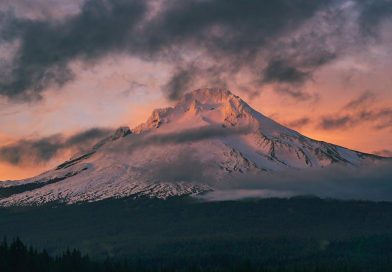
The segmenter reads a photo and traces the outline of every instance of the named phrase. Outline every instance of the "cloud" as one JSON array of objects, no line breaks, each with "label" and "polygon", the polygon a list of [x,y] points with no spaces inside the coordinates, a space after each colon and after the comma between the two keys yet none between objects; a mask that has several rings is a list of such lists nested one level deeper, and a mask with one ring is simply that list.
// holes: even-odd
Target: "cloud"
[{"label": "cloud", "polygon": [[326,116],[322,116],[318,123],[318,127],[327,130],[332,130],[353,127],[366,123],[372,124],[373,128],[379,130],[392,127],[392,111],[389,107],[381,108],[377,108],[373,105],[377,97],[375,93],[367,90],[350,100],[342,106],[342,111]]},{"label": "cloud", "polygon": [[146,7],[143,1],[88,1],[84,4],[80,13],[58,22],[11,17],[6,20],[1,36],[2,40],[19,40],[20,44],[12,69],[11,76],[0,83],[0,94],[10,98],[26,100],[37,99],[46,88],[53,85],[61,86],[73,78],[73,74],[68,65],[75,59],[87,60],[94,60],[111,52],[120,52],[127,49],[127,43],[133,39],[132,31],[143,17],[146,11]]},{"label": "cloud", "polygon": [[185,91],[189,89],[194,79],[194,75],[196,74],[196,71],[194,67],[186,69],[181,68],[177,70],[167,83],[163,86],[163,90],[167,95],[170,100],[177,100]]},{"label": "cloud", "polygon": [[[121,146],[120,150],[124,151],[131,152],[136,149],[151,145],[162,145],[174,143],[179,144],[190,142],[194,142],[206,140],[215,138],[220,137],[227,137],[235,135],[245,134],[249,132],[250,128],[248,127],[228,128],[216,126],[206,126],[203,127],[188,129],[177,132],[164,133],[151,135],[147,133],[140,134],[134,134],[130,137],[128,139],[129,142],[123,143],[127,146]],[[119,147],[115,146],[113,151],[119,151]]]},{"label": "cloud", "polygon": [[112,131],[108,129],[98,128],[92,128],[75,134],[67,138],[64,144],[66,146],[79,146],[85,144],[90,141],[95,141],[100,139],[107,135]]},{"label": "cloud", "polygon": [[363,93],[358,96],[358,97],[351,100],[346,104],[345,104],[343,108],[346,109],[357,109],[374,101],[376,97],[375,93],[374,93],[370,91],[364,91]]},{"label": "cloud", "polygon": [[[284,58],[281,57],[277,58],[273,57],[268,61],[267,65],[262,72],[262,79],[259,81],[262,87],[266,84],[272,84],[274,91],[280,94],[288,96],[297,101],[306,101],[310,100],[317,101],[320,97],[316,94],[312,94],[301,89],[308,80],[312,80],[313,73],[320,67],[336,59],[337,57],[336,53],[332,53],[319,48],[302,48],[295,44],[289,43],[284,45],[282,51],[284,54]],[[307,41],[308,38],[303,37],[305,43],[312,43],[312,41]]]},{"label": "cloud", "polygon": [[308,101],[310,100],[317,101],[319,97],[318,96],[304,91],[300,89],[296,89],[295,87],[285,86],[279,86],[274,89],[277,93],[289,96],[297,101]]},{"label": "cloud", "polygon": [[391,128],[392,126],[392,108],[382,108],[384,109],[365,111],[361,112],[359,118],[361,118],[365,120],[371,120],[375,121],[374,128],[378,129],[382,129]]},{"label": "cloud", "polygon": [[[240,73],[246,73],[252,77],[248,84],[254,90],[259,90],[266,83],[302,84],[312,78],[313,73],[320,67],[345,54],[347,47],[363,44],[357,41],[365,38],[358,34],[347,20],[356,20],[352,15],[352,10],[342,8],[347,1],[277,0],[273,1],[265,0],[256,1],[196,0],[185,1],[175,0],[151,0],[147,1],[127,0],[98,0],[74,1],[70,4],[52,6],[40,0],[35,16],[29,16],[26,12],[26,1],[20,0],[12,4],[20,14],[4,9],[1,14],[0,43],[17,43],[16,50],[11,62],[1,67],[2,73],[0,80],[0,95],[16,101],[28,101],[41,98],[44,91],[52,86],[60,87],[76,78],[70,66],[73,62],[78,61],[91,65],[112,54],[126,54],[146,61],[170,63],[174,68],[172,76],[162,89],[169,99],[176,99],[189,87],[202,81],[206,84],[220,84],[226,80],[234,82]],[[390,0],[372,1],[350,2],[359,13],[359,24],[364,28],[371,22],[379,23],[387,18],[390,10]],[[67,10],[61,20],[54,19],[55,16],[42,16],[58,8]],[[195,69],[188,69],[198,59],[202,59],[203,63]],[[290,96],[295,99],[297,92]],[[263,79],[259,80],[261,70]]]},{"label": "cloud", "polygon": [[383,150],[379,150],[372,152],[375,154],[386,157],[392,157],[392,150],[384,149]]},{"label": "cloud", "polygon": [[49,18],[58,20],[77,13],[84,0],[53,1],[41,0],[30,1],[28,0],[4,0],[0,2],[0,10],[4,12],[12,12],[16,17],[21,18],[37,19],[41,19]]},{"label": "cloud", "polygon": [[264,75],[263,81],[267,83],[276,83],[274,82],[283,83],[297,83],[302,84],[309,77],[309,73],[300,70],[281,60],[271,60],[266,68],[263,73]]},{"label": "cloud", "polygon": [[297,119],[287,122],[285,122],[285,125],[291,128],[301,128],[311,123],[311,119],[307,117],[304,117]]},{"label": "cloud", "polygon": [[332,165],[325,168],[318,169],[296,170],[289,170],[278,175],[266,174],[262,176],[243,175],[235,178],[229,183],[221,184],[217,184],[216,192],[208,193],[200,198],[208,201],[227,200],[246,198],[260,198],[281,197],[286,198],[294,196],[317,196],[323,198],[330,198],[348,200],[392,201],[392,172],[391,161],[386,161],[383,163],[380,162],[373,165],[367,165],[367,167],[353,168],[342,165]]},{"label": "cloud", "polygon": [[360,111],[349,114],[339,114],[327,116],[322,117],[320,121],[318,127],[327,130],[331,130],[352,127],[365,123],[372,123],[373,127],[378,130],[390,128],[392,127],[392,109],[388,108],[383,108],[379,109],[373,109]]},{"label": "cloud", "polygon": [[359,18],[360,26],[364,34],[369,34],[377,37],[379,25],[387,19],[391,20],[392,12],[392,0],[368,0],[364,1],[358,0],[357,1],[362,7],[362,11]]},{"label": "cloud", "polygon": [[196,195],[195,197],[201,200],[208,201],[229,201],[246,199],[261,198],[288,198],[294,196],[292,193],[283,191],[277,191],[265,189],[227,189],[225,190],[214,190],[210,192],[204,194]]},{"label": "cloud", "polygon": [[330,130],[344,128],[350,126],[355,125],[357,121],[351,116],[349,115],[345,115],[341,116],[330,116],[326,117],[326,116],[322,118],[318,126],[326,130]]},{"label": "cloud", "polygon": [[160,181],[169,182],[197,182],[208,181],[212,179],[212,177],[208,175],[208,170],[212,165],[202,161],[195,156],[197,150],[194,150],[191,148],[178,153],[174,159],[170,158],[156,162],[151,163],[148,165],[148,169],[145,169],[145,173],[149,175],[149,179],[153,182],[162,182]]},{"label": "cloud", "polygon": [[208,160],[201,160],[198,154],[198,150],[187,144],[202,141],[228,137],[250,133],[250,127],[238,127],[206,126],[183,130],[178,132],[160,133],[149,134],[148,132],[141,134],[133,134],[122,141],[107,147],[103,152],[112,152],[117,154],[120,152],[126,152],[129,156],[132,152],[136,156],[141,155],[138,151],[145,152],[145,148],[151,146],[158,146],[162,149],[169,148],[171,144],[179,145],[184,144],[174,156],[169,156],[149,162],[142,171],[146,174],[151,182],[193,182],[207,184],[213,184],[216,180],[216,176],[212,175],[210,170],[216,166],[216,162]]},{"label": "cloud", "polygon": [[[300,0],[294,4],[290,1],[286,0],[278,0],[273,2],[267,1],[252,1],[248,0],[244,2],[218,0],[202,1],[193,0],[195,1],[168,1],[162,13],[152,25],[151,29],[156,36],[152,37],[157,42],[157,46],[161,45],[171,44],[175,41],[188,44],[192,46],[196,43],[200,44],[212,53],[217,55],[226,54],[244,57],[253,51],[256,51],[271,38],[295,28],[302,22],[312,16],[323,4],[307,0]],[[291,18],[289,25],[287,18]]]},{"label": "cloud", "polygon": [[29,165],[44,164],[48,162],[56,156],[57,156],[60,151],[71,150],[74,152],[78,152],[85,151],[93,145],[98,140],[109,134],[112,130],[97,128],[93,128],[88,130],[77,133],[68,137],[58,134],[33,140],[21,140],[15,143],[1,147],[0,148],[0,161],[6,162],[15,165]]},{"label": "cloud", "polygon": [[[152,61],[163,60],[177,66],[189,52],[200,52],[206,58],[223,63],[219,67],[225,70],[237,66],[242,67],[256,55],[270,40],[285,34],[298,27],[326,4],[309,0],[300,0],[294,4],[290,0],[265,1],[254,1],[248,0],[244,2],[216,0],[197,1],[161,1],[158,10],[154,14],[150,9],[156,1],[90,0],[83,3],[80,11],[59,21],[18,17],[8,14],[4,20],[0,40],[6,42],[19,41],[19,46],[10,69],[10,76],[1,78],[0,87],[0,94],[8,98],[25,101],[40,98],[43,91],[50,86],[62,86],[75,77],[68,64],[76,60],[92,63],[109,54],[128,54]],[[192,75],[184,70],[176,71],[166,89],[169,98],[176,99],[181,88],[172,88],[178,86],[187,85]],[[213,69],[215,65],[211,65],[205,69]]]}]

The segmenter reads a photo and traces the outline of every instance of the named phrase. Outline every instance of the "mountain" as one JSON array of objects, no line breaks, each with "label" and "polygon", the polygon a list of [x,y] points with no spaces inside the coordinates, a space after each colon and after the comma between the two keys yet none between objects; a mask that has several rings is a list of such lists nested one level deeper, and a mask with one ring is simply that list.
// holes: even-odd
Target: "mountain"
[{"label": "mountain", "polygon": [[172,196],[191,195],[213,190],[216,185],[239,180],[250,175],[262,182],[272,176],[277,176],[287,170],[304,171],[326,167],[336,164],[346,167],[361,167],[382,159],[381,157],[352,150],[332,144],[311,139],[274,121],[253,109],[239,97],[224,89],[199,89],[183,96],[174,107],[154,110],[146,122],[132,129],[121,127],[110,136],[102,140],[85,153],[77,155],[53,169],[35,177],[24,180],[0,183],[0,206],[40,204],[53,201],[73,203],[131,196],[136,197],[145,196],[165,199]]}]

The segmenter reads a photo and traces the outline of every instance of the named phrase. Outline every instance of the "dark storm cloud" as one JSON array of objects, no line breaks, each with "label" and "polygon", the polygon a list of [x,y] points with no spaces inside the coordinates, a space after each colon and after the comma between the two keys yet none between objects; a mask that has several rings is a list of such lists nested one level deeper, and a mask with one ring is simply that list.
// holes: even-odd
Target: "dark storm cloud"
[{"label": "dark storm cloud", "polygon": [[266,1],[260,1],[246,0],[241,2],[232,0],[208,0],[204,1],[195,0],[191,1],[169,1],[165,2],[163,12],[152,25],[151,29],[155,35],[149,35],[159,45],[178,43],[193,43],[195,42],[216,54],[226,53],[244,56],[248,54],[256,51],[271,38],[275,37],[284,32],[294,28],[302,22],[312,16],[314,12],[321,8],[325,4],[314,1],[304,0],[299,0],[295,2],[286,0]]},{"label": "dark storm cloud", "polygon": [[[121,52],[149,59],[163,58],[167,61],[174,61],[173,56],[177,54],[181,48],[203,50],[205,54],[216,59],[228,59],[242,66],[248,61],[270,40],[294,29],[325,5],[324,1],[299,0],[294,3],[288,0],[266,1],[225,1],[221,0],[191,1],[162,1],[158,14],[149,19],[149,5],[153,1],[97,0],[84,2],[80,12],[61,21],[23,19],[9,15],[3,22],[1,39],[6,41],[19,40],[20,44],[9,77],[3,77],[0,83],[0,94],[10,98],[28,100],[40,97],[40,93],[51,85],[63,85],[74,77],[68,66],[70,62],[77,59],[86,61],[95,60],[108,54]],[[171,83],[173,85],[186,83],[189,77],[183,72],[175,75]],[[174,99],[179,95],[175,93],[167,95]]]},{"label": "dark storm cloud", "polygon": [[269,83],[281,82],[284,83],[303,83],[309,76],[309,74],[296,68],[285,62],[281,60],[272,60],[268,65],[264,71],[264,79],[263,77],[264,82]]},{"label": "dark storm cloud", "polygon": [[[310,79],[316,69],[339,57],[343,47],[341,41],[348,35],[339,31],[347,22],[340,18],[342,11],[338,8],[345,2],[334,0],[321,1],[305,0],[247,0],[243,1],[225,0],[194,0],[186,1],[174,0],[148,1],[126,0],[89,0],[81,3],[81,9],[59,20],[55,20],[51,17],[34,19],[14,15],[10,12],[1,12],[0,42],[18,41],[19,46],[11,64],[2,67],[0,74],[0,95],[13,99],[25,101],[40,98],[42,91],[51,86],[62,86],[75,77],[69,66],[71,62],[76,60],[92,64],[101,58],[112,54],[123,53],[149,61],[164,61],[177,67],[171,78],[163,88],[169,99],[176,99],[190,86],[202,78],[209,84],[221,84],[225,79],[234,80],[234,75],[244,68],[261,81],[253,80],[254,88],[260,89],[260,82],[267,83],[301,84]],[[383,21],[388,16],[391,2],[386,0],[376,1],[356,2],[362,26]],[[195,52],[200,54],[200,58],[208,59],[213,63],[197,69],[188,69],[189,62],[185,56]],[[328,19],[314,22],[315,26],[305,33],[292,35],[316,16]],[[260,72],[264,73],[260,80]]]},{"label": "dark storm cloud", "polygon": [[[298,45],[299,41],[297,40],[283,46],[286,48],[283,51],[285,55],[284,58],[280,57],[275,58],[273,57],[268,61],[267,65],[262,72],[262,78],[260,82],[261,85],[268,84],[274,84],[274,91],[280,94],[288,96],[297,101],[306,101],[311,99],[317,101],[319,97],[316,95],[312,95],[301,90],[303,86],[308,80],[312,80],[313,73],[320,67],[331,62],[337,58],[337,53],[330,52],[327,50],[312,45],[307,48]],[[313,43],[313,41],[309,41],[309,38],[304,35],[302,44]]]},{"label": "dark storm cloud", "polygon": [[162,89],[166,93],[168,98],[171,100],[177,100],[187,89],[188,91],[194,79],[194,75],[196,74],[196,70],[192,67],[191,67],[187,69],[185,69],[181,68],[176,71]]},{"label": "dark storm cloud", "polygon": [[341,115],[337,114],[333,116],[326,116],[322,117],[319,123],[319,127],[326,130],[331,130],[357,126],[363,123],[371,123],[375,129],[384,129],[392,127],[392,109],[388,108],[380,108],[382,109],[364,110],[349,114],[345,114]]},{"label": "dark storm cloud", "polygon": [[361,5],[362,11],[360,17],[360,25],[362,30],[364,34],[368,34],[377,36],[379,27],[382,22],[386,19],[392,20],[392,0],[358,0],[357,2]]},{"label": "dark storm cloud", "polygon": [[0,3],[0,11],[8,12],[12,12],[15,17],[22,18],[39,19],[52,18],[50,19],[60,20],[68,16],[73,15],[78,12],[79,9],[84,0],[69,0],[65,1],[49,0],[33,0],[35,1],[27,0],[2,0]]},{"label": "dark storm cloud", "polygon": [[[207,85],[221,84],[224,74],[234,75],[244,67],[250,68],[255,77],[259,77],[263,64],[257,61],[258,54],[271,51],[272,42],[296,29],[318,11],[326,7],[331,1],[320,2],[312,1],[273,1],[218,1],[183,1],[179,3],[172,1],[170,7],[158,21],[159,27],[163,26],[159,32],[162,37],[161,41],[174,37],[179,43],[201,50],[214,60],[214,64],[207,68],[217,71],[212,78],[210,73],[195,73],[195,78],[208,79]],[[284,80],[291,83],[303,76],[301,80],[305,80],[307,72],[303,72],[293,66],[283,67],[283,60],[277,63],[279,67],[279,71],[272,71],[268,69],[271,80]],[[253,87],[260,89],[260,82],[249,84]],[[235,78],[228,76],[228,80],[232,82]],[[311,62],[305,56],[303,62]]]},{"label": "dark storm cloud", "polygon": [[93,128],[73,135],[69,137],[65,137],[59,134],[34,140],[22,140],[7,146],[0,147],[0,161],[8,162],[8,163],[16,165],[22,164],[38,164],[45,163],[56,156],[59,151],[63,151],[67,149],[71,149],[74,151],[83,151],[88,148],[98,140],[109,134],[112,130],[96,128]]},{"label": "dark storm cloud", "polygon": [[74,77],[68,66],[70,61],[77,59],[88,60],[94,60],[108,53],[125,50],[128,44],[134,37],[133,31],[137,24],[143,17],[146,11],[146,7],[143,1],[104,1],[98,0],[86,2],[79,14],[58,22],[15,18],[11,17],[5,20],[1,36],[2,40],[20,40],[20,47],[17,52],[11,75],[0,83],[0,93],[6,97],[26,100],[37,98],[44,89],[52,85],[62,85]]},{"label": "dark storm cloud", "polygon": [[219,88],[228,88],[227,84],[228,78],[227,79],[228,74],[232,74],[236,72],[236,69],[232,65],[222,64],[218,64],[210,65],[207,67],[201,67],[194,63],[190,63],[184,67],[182,66],[177,67],[168,80],[161,89],[165,93],[167,98],[171,100],[177,100],[187,91],[194,89],[201,88],[200,84],[206,84],[209,86],[219,86]]}]

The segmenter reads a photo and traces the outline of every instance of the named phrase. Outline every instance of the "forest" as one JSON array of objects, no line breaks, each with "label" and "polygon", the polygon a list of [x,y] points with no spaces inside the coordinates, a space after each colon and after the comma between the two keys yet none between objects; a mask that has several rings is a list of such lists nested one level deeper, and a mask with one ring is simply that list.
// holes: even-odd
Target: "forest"
[{"label": "forest", "polygon": [[289,199],[251,199],[240,201],[202,202],[187,198],[166,200],[142,199],[121,199],[71,205],[53,204],[45,206],[4,208],[0,210],[0,237],[5,237],[0,247],[0,271],[154,271],[390,271],[392,267],[392,202],[342,201],[309,197],[298,197]]}]

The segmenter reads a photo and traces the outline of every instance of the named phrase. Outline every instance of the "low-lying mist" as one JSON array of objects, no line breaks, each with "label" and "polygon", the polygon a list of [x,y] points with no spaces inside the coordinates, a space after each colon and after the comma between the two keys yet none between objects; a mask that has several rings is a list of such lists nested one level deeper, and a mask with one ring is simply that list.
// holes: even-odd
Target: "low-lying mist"
[{"label": "low-lying mist", "polygon": [[333,165],[319,169],[292,170],[276,175],[264,174],[260,176],[245,175],[234,177],[232,182],[216,184],[216,190],[197,197],[203,200],[211,201],[228,200],[234,200],[246,198],[269,198],[273,197],[284,198],[296,196],[316,196],[322,198],[329,198],[345,200],[391,201],[392,201],[392,162],[385,162],[360,168],[349,167],[340,165]]},{"label": "low-lying mist", "polygon": [[210,186],[213,191],[197,196],[199,199],[208,201],[233,200],[248,198],[260,198],[304,196],[316,196],[322,198],[330,198],[346,200],[392,201],[392,159],[378,160],[373,163],[369,161],[358,167],[348,164],[334,164],[318,169],[294,169],[276,172],[268,171],[260,171],[254,174],[249,174],[236,172],[228,173],[220,177],[216,176],[217,167],[220,167],[219,162],[212,160],[202,160],[198,150],[191,148],[188,144],[221,137],[229,137],[249,133],[249,128],[234,129],[218,127],[203,127],[179,132],[154,135],[134,135],[122,144],[109,148],[108,152],[125,152],[130,153],[151,146],[159,146],[165,149],[168,144],[178,145],[178,149],[174,151],[176,155],[151,161],[143,171],[148,174],[151,181],[162,182],[185,182],[198,183]]}]

